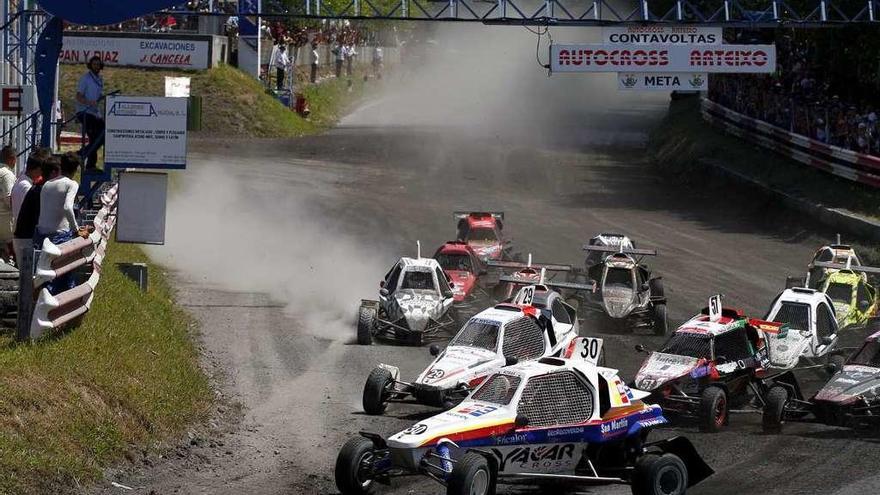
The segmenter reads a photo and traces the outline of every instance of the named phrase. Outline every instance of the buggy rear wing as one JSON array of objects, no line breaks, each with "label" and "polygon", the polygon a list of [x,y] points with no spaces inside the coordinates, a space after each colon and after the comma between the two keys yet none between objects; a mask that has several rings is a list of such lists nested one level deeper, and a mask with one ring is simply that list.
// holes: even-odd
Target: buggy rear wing
[{"label": "buggy rear wing", "polygon": [[526,263],[510,261],[497,261],[489,260],[486,264],[490,267],[498,268],[517,269],[533,268],[537,270],[544,269],[548,271],[555,271],[568,272],[573,269],[570,265],[546,263]]},{"label": "buggy rear wing", "polygon": [[478,217],[483,217],[490,216],[498,220],[504,221],[504,211],[456,211],[452,213],[455,220],[460,220],[465,219],[471,216]]},{"label": "buggy rear wing", "polygon": [[827,262],[815,262],[810,265],[817,267],[841,270],[848,270],[854,272],[859,272],[869,274],[880,275],[880,268],[877,267],[861,266],[856,265]]},{"label": "buggy rear wing", "polygon": [[636,255],[641,256],[656,256],[660,253],[655,249],[630,249],[626,248],[622,249],[609,246],[587,245],[582,246],[584,251],[588,251],[610,253],[619,253]]},{"label": "buggy rear wing", "polygon": [[537,284],[505,275],[506,276],[499,277],[499,281],[513,283],[531,285],[543,285],[550,288],[580,290],[593,292],[595,289],[595,284],[582,284],[570,282],[543,281]]}]

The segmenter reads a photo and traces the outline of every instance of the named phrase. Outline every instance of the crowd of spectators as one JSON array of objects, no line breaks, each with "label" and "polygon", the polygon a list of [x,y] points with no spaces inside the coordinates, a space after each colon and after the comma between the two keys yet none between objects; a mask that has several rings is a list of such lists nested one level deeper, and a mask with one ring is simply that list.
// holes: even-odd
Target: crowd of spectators
[{"label": "crowd of spectators", "polygon": [[878,108],[868,102],[848,101],[835,94],[836,82],[827,71],[816,65],[817,58],[811,45],[807,42],[797,42],[787,37],[777,41],[777,72],[771,75],[716,75],[710,78],[709,91],[710,99],[740,113],[822,142],[858,152],[880,156],[880,123],[878,119]]}]

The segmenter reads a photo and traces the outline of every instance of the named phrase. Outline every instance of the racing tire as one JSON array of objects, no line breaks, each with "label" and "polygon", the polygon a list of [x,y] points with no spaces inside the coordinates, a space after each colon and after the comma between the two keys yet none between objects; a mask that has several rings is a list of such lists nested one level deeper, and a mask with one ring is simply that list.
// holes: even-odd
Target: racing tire
[{"label": "racing tire", "polygon": [[357,343],[360,345],[372,345],[372,338],[377,325],[377,313],[375,309],[370,307],[361,306],[359,309],[357,328]]},{"label": "racing tire", "polygon": [[365,413],[369,415],[379,415],[383,413],[387,406],[387,395],[389,387],[393,384],[393,378],[390,371],[386,369],[377,367],[372,370],[366,381],[363,392],[362,403]]},{"label": "racing tire", "polygon": [[335,466],[335,481],[338,489],[342,495],[367,495],[373,493],[373,479],[365,479],[361,470],[361,465],[372,456],[374,447],[371,441],[362,437],[353,437],[345,443],[338,454]]},{"label": "racing tire", "polygon": [[668,331],[668,323],[667,308],[665,303],[658,303],[653,306],[654,317],[653,326],[653,331],[656,336],[665,336]]},{"label": "racing tire", "polygon": [[467,452],[455,463],[447,484],[447,495],[494,495],[495,491],[494,475],[486,459],[482,455],[471,452]]},{"label": "racing tire", "polygon": [[781,386],[772,386],[769,390],[764,399],[765,403],[762,413],[762,428],[765,433],[780,433],[783,425],[783,415],[785,406],[789,398],[788,394],[788,390]]},{"label": "racing tire", "polygon": [[728,415],[729,413],[727,395],[725,391],[721,388],[716,386],[710,386],[702,391],[699,407],[699,427],[700,431],[714,433],[719,432],[728,421]]},{"label": "racing tire", "polygon": [[846,357],[842,355],[838,354],[831,354],[828,358],[828,364],[833,366],[835,371],[832,374],[830,369],[826,371],[828,371],[829,378],[835,374],[838,371],[842,370],[845,362],[846,362]]},{"label": "racing tire", "polygon": [[663,280],[660,278],[654,278],[649,281],[650,292],[651,297],[664,297],[665,295]]},{"label": "racing tire", "polygon": [[636,462],[631,481],[631,490],[633,495],[684,495],[688,486],[688,474],[686,466],[678,456],[669,453],[661,455],[648,454],[639,458]]}]

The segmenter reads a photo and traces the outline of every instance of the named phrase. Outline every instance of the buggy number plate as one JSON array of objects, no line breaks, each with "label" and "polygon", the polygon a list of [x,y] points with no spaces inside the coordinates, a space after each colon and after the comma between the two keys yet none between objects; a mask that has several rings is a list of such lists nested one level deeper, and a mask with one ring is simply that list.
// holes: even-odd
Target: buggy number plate
[{"label": "buggy number plate", "polygon": [[598,338],[580,337],[577,340],[574,356],[578,357],[589,363],[594,365],[598,364],[599,357],[603,346],[603,340]]},{"label": "buggy number plate", "polygon": [[516,304],[525,305],[530,305],[533,303],[536,286],[532,285],[533,286],[526,286],[520,289],[515,301]]}]

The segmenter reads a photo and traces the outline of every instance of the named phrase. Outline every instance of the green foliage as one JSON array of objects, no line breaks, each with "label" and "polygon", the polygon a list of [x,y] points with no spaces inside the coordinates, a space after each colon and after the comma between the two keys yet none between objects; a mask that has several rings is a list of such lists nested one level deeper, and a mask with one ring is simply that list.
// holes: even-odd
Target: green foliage
[{"label": "green foliage", "polygon": [[114,267],[117,262],[147,262],[142,250],[132,245],[111,243],[92,309],[79,325],[30,344],[14,344],[9,336],[0,337],[0,493],[19,494],[57,493],[99,479],[102,468],[119,458],[133,444],[147,444],[167,438],[206,416],[212,397],[208,382],[198,365],[198,356],[190,337],[191,320],[172,302],[172,292],[160,267],[151,266],[149,291],[143,293]]}]

